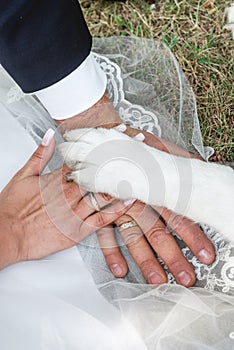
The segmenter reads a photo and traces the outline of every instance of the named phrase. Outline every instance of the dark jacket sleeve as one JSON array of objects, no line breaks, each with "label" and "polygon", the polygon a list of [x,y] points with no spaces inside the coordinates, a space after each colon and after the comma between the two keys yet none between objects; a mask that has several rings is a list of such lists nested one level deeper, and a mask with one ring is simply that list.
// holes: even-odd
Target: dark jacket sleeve
[{"label": "dark jacket sleeve", "polygon": [[81,9],[77,0],[0,0],[0,62],[3,66],[23,90],[25,92],[30,93],[52,85],[66,76],[78,67],[90,53],[92,40],[82,13]]}]

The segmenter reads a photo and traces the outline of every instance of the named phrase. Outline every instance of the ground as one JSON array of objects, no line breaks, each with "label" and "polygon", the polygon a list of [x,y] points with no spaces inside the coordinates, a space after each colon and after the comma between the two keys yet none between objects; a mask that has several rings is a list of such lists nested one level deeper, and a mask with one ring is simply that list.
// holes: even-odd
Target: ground
[{"label": "ground", "polygon": [[204,144],[215,148],[214,161],[234,162],[234,50],[234,42],[231,38],[231,32],[223,28],[227,21],[225,10],[230,4],[232,0],[199,0],[180,1],[164,0],[153,1],[131,0],[120,1],[102,0],[81,0],[80,3],[92,35],[100,37],[118,35],[131,35],[141,37],[153,38],[165,42],[170,48],[178,60],[191,84],[196,96],[198,108],[198,112]]}]

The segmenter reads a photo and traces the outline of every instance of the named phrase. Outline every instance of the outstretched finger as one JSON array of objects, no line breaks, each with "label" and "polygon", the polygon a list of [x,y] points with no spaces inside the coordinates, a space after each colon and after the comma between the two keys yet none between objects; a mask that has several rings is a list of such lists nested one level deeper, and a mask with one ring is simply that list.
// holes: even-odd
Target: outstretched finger
[{"label": "outstretched finger", "polygon": [[[167,266],[175,278],[177,282],[187,287],[192,286],[195,282],[196,277],[193,269],[190,263],[186,259],[182,253],[173,236],[168,230],[166,225],[161,219],[159,215],[149,206],[145,207],[141,214],[136,215],[137,209],[141,204],[135,203],[133,207],[128,212],[135,220],[139,225],[152,248],[157,254],[164,262]],[[134,207],[136,208],[134,212]]]},{"label": "outstretched finger", "polygon": [[160,214],[169,226],[185,243],[190,249],[197,258],[202,262],[207,265],[213,263],[215,259],[215,251],[214,247],[212,243],[199,226],[194,222],[185,217],[176,214],[165,208],[154,207],[160,212]]},{"label": "outstretched finger", "polygon": [[116,277],[123,277],[127,274],[128,268],[127,264],[119,248],[115,238],[113,225],[109,225],[97,231],[97,236],[100,247],[103,253],[105,259],[108,266],[112,272]]},{"label": "outstretched finger", "polygon": [[119,231],[131,255],[138,266],[147,282],[153,284],[161,284],[167,282],[167,277],[165,272],[163,268],[160,264],[155,255],[152,249],[146,240],[141,229],[137,224],[133,225],[133,222],[131,217],[127,215],[124,215],[117,219],[116,222],[119,228]]}]

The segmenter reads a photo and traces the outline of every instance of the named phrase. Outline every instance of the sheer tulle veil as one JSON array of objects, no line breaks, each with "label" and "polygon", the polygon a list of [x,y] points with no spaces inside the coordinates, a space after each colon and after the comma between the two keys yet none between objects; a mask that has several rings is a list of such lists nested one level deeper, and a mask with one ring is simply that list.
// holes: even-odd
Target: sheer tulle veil
[{"label": "sheer tulle veil", "polygon": [[[176,284],[169,270],[164,266],[168,274],[169,283],[158,287],[153,287],[146,284],[144,279],[124,245],[116,229],[115,234],[122,251],[128,262],[129,272],[125,279],[116,280],[108,270],[98,245],[96,235],[91,235],[78,246],[79,251],[101,294],[122,319],[126,319],[136,332],[137,337],[134,341],[141,345],[140,349],[160,350],[189,349],[200,350],[217,349],[228,350],[234,348],[234,246],[211,228],[201,223],[203,230],[214,243],[216,250],[216,259],[212,266],[205,266],[194,257],[191,252],[175,234],[175,237],[184,254],[193,266],[197,275],[197,283],[193,288],[187,289]],[[212,149],[203,145],[196,108],[196,101],[191,87],[172,52],[162,43],[152,40],[123,37],[93,39],[93,55],[107,75],[108,81],[107,89],[114,106],[124,122],[136,128],[145,130],[163,138],[191,152],[199,154],[207,160],[212,153]],[[8,112],[38,145],[48,127],[56,128],[53,121],[38,100],[33,96],[25,96],[3,69],[0,69],[0,102]],[[13,270],[0,273],[0,280],[7,281],[7,272],[12,276],[11,284],[18,292],[25,307],[26,292],[30,294],[30,302],[36,302],[37,298],[50,310],[56,298],[60,299],[61,315],[68,315],[70,308],[74,314],[74,322],[78,322],[82,307],[81,303],[77,303],[76,296],[72,294],[68,304],[62,303],[66,298],[61,289],[60,295],[50,294],[38,281],[36,288],[29,285],[23,276],[24,265],[20,274],[16,275]],[[75,345],[71,341],[73,334],[62,332],[62,322],[56,329],[57,344],[61,344],[55,349],[76,349]],[[4,316],[14,319],[7,296],[12,292],[6,288],[0,288],[0,299],[5,300]],[[56,263],[49,259],[32,263],[29,269],[46,267],[55,273]],[[65,257],[59,264],[69,274],[75,273],[72,260]],[[52,170],[61,165],[63,160],[56,153],[47,170]],[[100,324],[92,328],[93,333],[99,340],[100,348],[104,349],[100,334],[103,330]],[[45,343],[33,348],[46,349],[50,341],[44,339]],[[56,132],[57,143],[62,142],[62,136]],[[31,317],[35,320],[40,313],[37,309]],[[14,329],[21,320],[17,315],[15,322]],[[15,303],[15,311],[24,309]],[[46,329],[52,329],[47,317]],[[53,281],[59,285],[59,275]],[[42,298],[41,289],[47,294]],[[73,323],[69,329],[73,330],[76,328]],[[121,345],[116,345],[116,349],[121,349]],[[130,339],[132,334],[129,330],[128,336]],[[87,318],[87,328],[90,323]],[[82,344],[81,349],[86,349]],[[131,345],[125,348],[130,349]],[[41,323],[36,325],[41,327]]]}]

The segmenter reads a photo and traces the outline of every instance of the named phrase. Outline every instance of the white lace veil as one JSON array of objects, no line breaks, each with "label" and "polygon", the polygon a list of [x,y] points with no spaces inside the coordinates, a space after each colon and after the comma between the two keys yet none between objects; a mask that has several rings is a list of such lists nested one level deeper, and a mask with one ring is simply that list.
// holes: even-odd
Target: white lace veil
[{"label": "white lace veil", "polygon": [[191,87],[187,79],[183,73],[175,57],[166,45],[160,42],[153,40],[128,37],[111,37],[109,38],[94,39],[93,48],[96,58],[108,76],[108,90],[111,98],[122,119],[136,128],[147,130],[192,152],[198,152],[205,158],[209,157],[212,152],[212,148],[204,149],[197,114],[196,101]]},{"label": "white lace veil", "polygon": [[[124,246],[116,230],[116,237],[129,266],[129,272],[124,280],[116,280],[107,268],[94,233],[79,245],[79,249],[86,264],[92,272],[94,279],[103,295],[121,310],[124,316],[128,317],[137,329],[147,345],[151,350],[190,349],[204,350],[211,349],[233,349],[234,343],[234,247],[211,228],[203,225],[203,229],[213,242],[217,253],[216,260],[210,267],[200,263],[176,236],[176,238],[185,256],[193,266],[197,275],[197,287],[186,289],[175,284],[173,277],[165,266],[170,284],[154,288],[146,284],[138,268]],[[197,114],[196,103],[193,92],[176,59],[165,45],[158,41],[125,37],[94,39],[93,54],[108,77],[108,93],[123,121],[136,128],[146,130],[164,138],[192,152],[196,152],[208,159],[213,149],[203,147]],[[1,68],[0,73],[0,101],[28,132],[38,144],[49,127],[55,128],[55,124],[46,111],[33,96],[25,96]],[[61,165],[61,159],[57,154],[49,166],[50,171]],[[56,136],[58,144],[62,139],[58,132]]]}]

